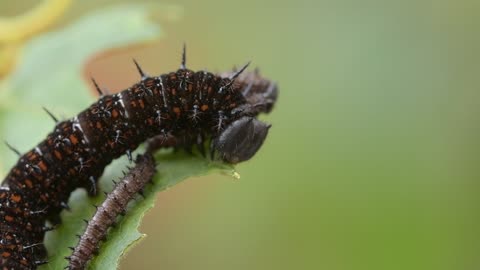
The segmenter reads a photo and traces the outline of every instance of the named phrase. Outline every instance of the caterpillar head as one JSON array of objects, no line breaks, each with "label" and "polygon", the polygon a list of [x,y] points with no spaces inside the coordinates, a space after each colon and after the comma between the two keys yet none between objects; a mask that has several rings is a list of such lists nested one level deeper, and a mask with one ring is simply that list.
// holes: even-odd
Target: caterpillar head
[{"label": "caterpillar head", "polygon": [[268,131],[271,126],[252,117],[245,116],[234,121],[227,126],[218,137],[213,140],[213,147],[224,161],[234,164],[240,162],[248,160],[253,157],[256,152],[260,149],[268,133]]},{"label": "caterpillar head", "polygon": [[259,113],[269,113],[272,109],[277,99],[278,93],[278,88],[276,84],[260,76],[258,70],[254,72],[248,72],[240,74],[242,70],[234,75],[235,79],[235,88],[240,91],[247,102],[233,110],[232,113],[237,119],[232,122],[212,141],[213,145],[213,150],[216,150],[224,161],[233,164],[251,159],[262,145],[268,133],[270,125],[260,121],[255,118]]},{"label": "caterpillar head", "polygon": [[220,75],[230,77],[235,77],[235,83],[234,88],[242,94],[246,101],[246,104],[242,105],[235,109],[232,113],[235,114],[249,115],[254,116],[260,113],[269,113],[273,108],[277,100],[279,91],[277,83],[271,81],[261,76],[258,69],[252,72],[236,73],[232,76],[231,73],[224,73]]}]

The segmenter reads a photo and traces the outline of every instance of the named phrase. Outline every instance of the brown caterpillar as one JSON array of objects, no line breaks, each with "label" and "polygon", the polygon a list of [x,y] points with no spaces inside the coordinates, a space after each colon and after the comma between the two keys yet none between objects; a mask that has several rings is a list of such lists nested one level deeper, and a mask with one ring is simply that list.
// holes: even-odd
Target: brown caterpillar
[{"label": "brown caterpillar", "polygon": [[177,145],[189,150],[195,145],[203,154],[205,141],[210,140],[211,157],[216,151],[225,162],[235,163],[250,159],[262,145],[270,126],[254,118],[260,113],[270,111],[277,98],[277,88],[275,84],[258,76],[252,83],[239,77],[248,65],[226,77],[219,76],[205,71],[193,71],[185,68],[185,49],[181,67],[177,71],[153,77],[147,76],[135,61],[142,80],[122,92],[112,95],[104,95],[98,86],[94,83],[101,96],[99,100],[73,118],[65,121],[57,122],[54,131],[48,135],[46,139],[22,156],[6,177],[0,189],[0,250],[2,255],[0,263],[1,269],[36,269],[37,265],[43,264],[46,253],[43,243],[45,232],[52,229],[44,226],[47,219],[55,224],[60,223],[59,214],[64,208],[68,208],[67,201],[72,191],[80,187],[86,188],[93,197],[97,192],[97,181],[106,166],[114,159],[126,154],[131,158],[131,152],[147,139],[159,135],[166,140],[174,137]]},{"label": "brown caterpillar", "polygon": [[116,223],[117,217],[125,213],[128,203],[134,199],[137,193],[141,192],[147,183],[151,182],[155,171],[155,162],[151,153],[147,152],[146,154],[138,156],[136,160],[136,164],[123,178],[121,182],[116,183],[112,192],[108,194],[101,206],[97,207],[96,212],[92,219],[86,222],[87,226],[76,247],[72,248],[72,255],[66,258],[70,264],[64,269],[76,270],[85,269],[88,261],[98,252],[100,241],[106,238],[109,228]]}]

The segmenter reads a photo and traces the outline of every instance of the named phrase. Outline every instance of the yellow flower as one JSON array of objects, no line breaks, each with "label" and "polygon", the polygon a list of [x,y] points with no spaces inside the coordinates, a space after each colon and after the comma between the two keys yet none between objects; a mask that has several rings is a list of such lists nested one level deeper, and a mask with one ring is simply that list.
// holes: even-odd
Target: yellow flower
[{"label": "yellow flower", "polygon": [[0,77],[10,71],[13,67],[19,54],[21,45],[30,37],[45,30],[58,20],[71,3],[71,0],[46,0],[31,10],[21,15],[10,18],[0,18]]}]

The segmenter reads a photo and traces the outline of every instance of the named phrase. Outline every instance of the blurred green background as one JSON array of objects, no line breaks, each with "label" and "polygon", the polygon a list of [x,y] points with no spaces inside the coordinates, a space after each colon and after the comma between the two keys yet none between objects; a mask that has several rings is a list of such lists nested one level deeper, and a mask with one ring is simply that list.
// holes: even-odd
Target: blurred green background
[{"label": "blurred green background", "polygon": [[[154,44],[110,52],[93,59],[86,67],[86,74],[92,74],[111,89],[122,89],[137,81],[137,75],[129,59],[135,56],[152,75],[178,68],[182,42],[188,45],[188,67],[195,69],[224,70],[251,60],[267,77],[277,81],[281,90],[278,104],[272,114],[262,118],[273,124],[268,140],[254,159],[237,167],[243,179],[234,181],[224,175],[187,181],[159,194],[156,207],[147,214],[141,229],[149,236],[130,252],[122,264],[122,269],[386,269],[476,269],[480,268],[479,243],[479,180],[480,86],[480,2],[467,0],[369,1],[298,0],[294,1],[239,1],[186,0],[171,2],[183,8],[183,18],[176,22],[160,20],[166,36]],[[74,2],[57,26],[61,26],[98,7],[127,1],[85,0]],[[0,2],[0,15],[15,15],[32,7],[36,0]]]}]

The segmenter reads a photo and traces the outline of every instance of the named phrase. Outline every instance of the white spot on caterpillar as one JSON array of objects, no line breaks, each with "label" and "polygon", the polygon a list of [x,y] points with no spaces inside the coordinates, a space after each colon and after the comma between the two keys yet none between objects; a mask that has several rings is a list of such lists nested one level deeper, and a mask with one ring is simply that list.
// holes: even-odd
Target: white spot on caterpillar
[{"label": "white spot on caterpillar", "polygon": [[164,107],[167,107],[168,106],[166,98],[166,94],[165,94],[163,82],[161,76],[157,77],[159,78],[161,89],[164,105]]},{"label": "white spot on caterpillar", "polygon": [[89,140],[88,138],[84,132],[82,127],[81,126],[80,122],[77,116],[73,118],[72,121],[73,124],[72,125],[73,130],[79,130],[82,134],[84,138],[88,145],[89,142]]},{"label": "white spot on caterpillar", "polygon": [[118,102],[120,103],[125,113],[125,117],[128,118],[129,118],[129,114],[127,109],[126,108],[124,104],[122,93],[118,93],[117,96],[119,100]]}]

